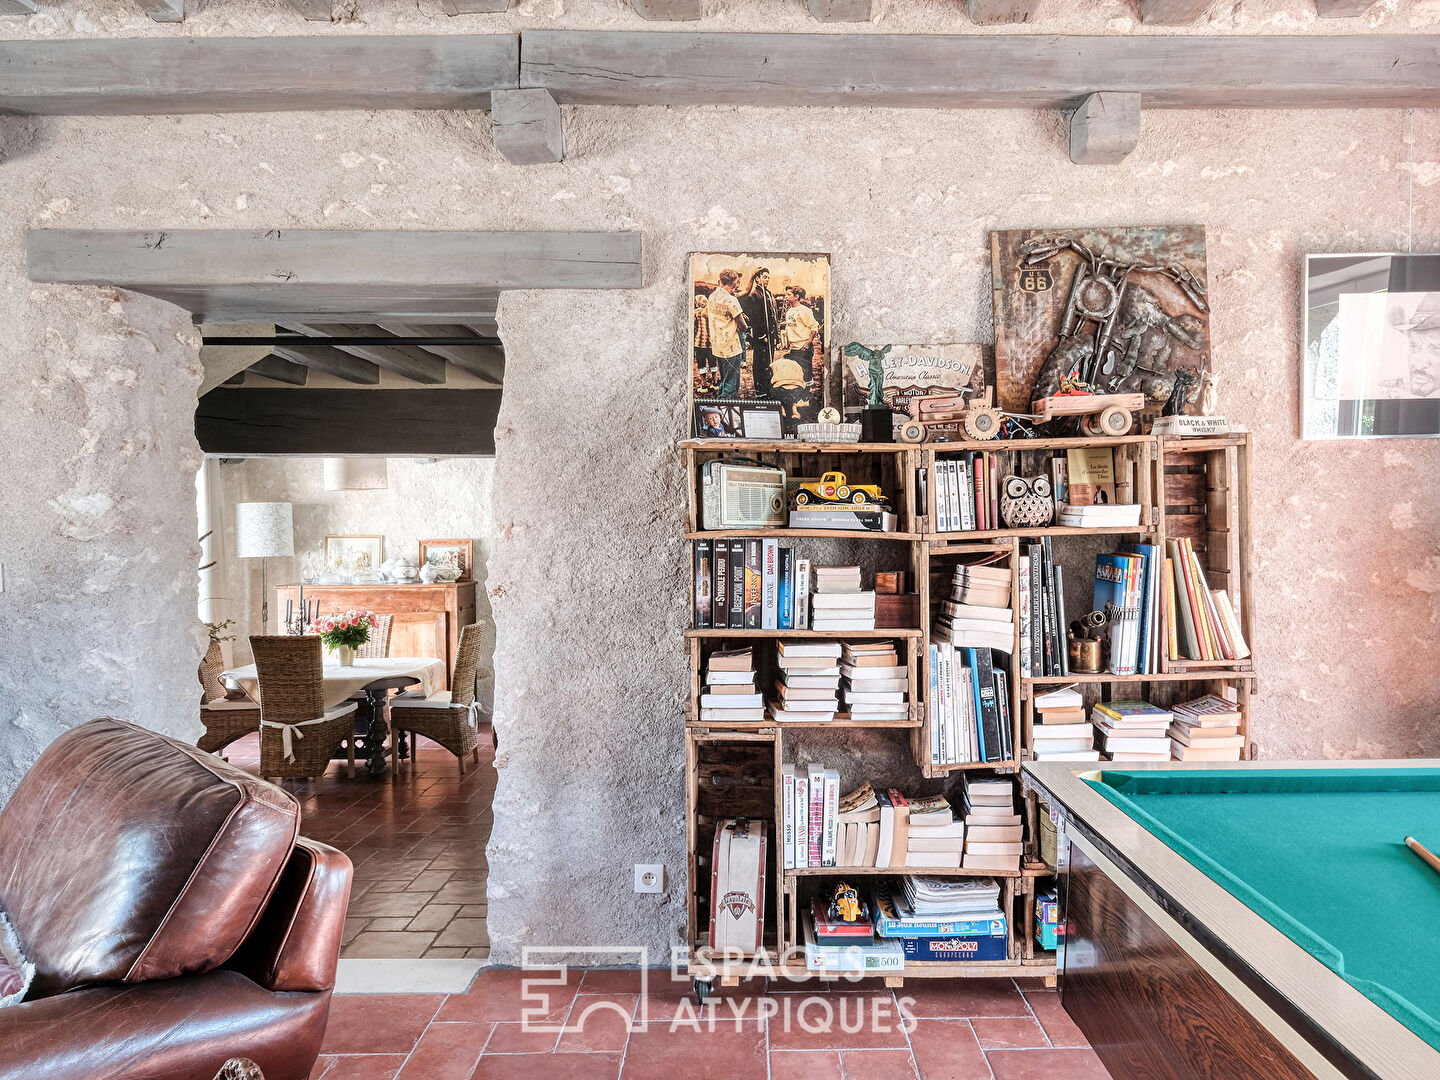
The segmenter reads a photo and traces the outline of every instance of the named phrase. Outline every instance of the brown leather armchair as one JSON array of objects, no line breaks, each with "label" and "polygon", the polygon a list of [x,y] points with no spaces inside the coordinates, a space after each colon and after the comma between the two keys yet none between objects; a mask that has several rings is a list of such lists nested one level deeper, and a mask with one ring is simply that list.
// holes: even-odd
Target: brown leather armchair
[{"label": "brown leather armchair", "polygon": [[351,864],[339,851],[299,837],[300,808],[290,794],[200,750],[130,724],[107,718],[84,723],[53,741],[0,812],[0,900],[37,975],[23,1004],[0,1009],[0,1080],[211,1080],[231,1056],[253,1059],[269,1080],[305,1080],[316,1060],[325,1030],[351,880]]}]

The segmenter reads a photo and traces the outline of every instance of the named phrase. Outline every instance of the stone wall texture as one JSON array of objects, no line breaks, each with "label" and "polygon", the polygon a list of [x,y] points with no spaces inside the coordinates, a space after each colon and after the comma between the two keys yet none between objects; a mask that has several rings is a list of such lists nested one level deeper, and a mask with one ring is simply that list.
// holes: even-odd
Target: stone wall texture
[{"label": "stone wall texture", "polygon": [[[0,377],[5,393],[0,494],[0,762],[0,795],[57,731],[103,710],[182,734],[193,732],[194,668],[204,638],[193,615],[196,336],[180,313],[138,296],[29,285],[22,255],[26,227],[637,229],[644,234],[646,287],[626,293],[508,293],[500,304],[508,380],[499,424],[488,588],[497,625],[496,704],[502,766],[491,849],[490,924],[495,957],[514,961],[524,944],[631,943],[666,950],[683,926],[682,630],[687,617],[678,440],[685,432],[685,254],[693,249],[832,252],[836,340],[991,341],[987,232],[995,227],[1199,222],[1208,228],[1213,347],[1226,411],[1255,430],[1255,740],[1267,758],[1439,754],[1440,646],[1440,441],[1314,444],[1298,441],[1300,274],[1306,252],[1440,249],[1440,111],[1147,112],[1139,149],[1119,166],[1078,168],[1067,162],[1062,118],[1053,113],[716,108],[567,108],[567,162],[553,167],[513,168],[493,152],[484,115],[462,113],[76,118],[4,123],[21,150],[0,166]],[[445,20],[427,0],[414,8],[356,3],[354,20],[329,28],[305,24],[281,4],[215,1],[178,28],[160,28],[125,8],[81,0],[0,24],[2,35],[474,32],[520,26],[644,26],[623,3],[527,1],[507,16]],[[1192,32],[1425,32],[1440,15],[1435,3],[1377,3],[1365,18],[1316,23],[1308,2],[1221,3]],[[1135,32],[1130,4],[1047,1],[1033,32]],[[723,0],[701,27],[825,31],[794,6]],[[882,3],[875,30],[967,31],[958,3]],[[632,863],[666,862],[672,885],[660,898],[631,894]]]}]

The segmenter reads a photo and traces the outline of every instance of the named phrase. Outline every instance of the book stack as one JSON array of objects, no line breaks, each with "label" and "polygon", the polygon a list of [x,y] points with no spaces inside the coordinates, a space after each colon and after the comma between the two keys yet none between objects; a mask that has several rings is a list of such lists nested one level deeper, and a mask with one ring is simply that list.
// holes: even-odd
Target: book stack
[{"label": "book stack", "polygon": [[1159,615],[1161,600],[1160,576],[1157,571],[1160,549],[1156,545],[1128,544],[1118,553],[1101,554],[1096,557],[1093,610],[1105,611],[1108,621],[1106,629],[1110,645],[1109,672],[1120,675],[1151,674],[1159,672]]},{"label": "book stack", "polygon": [[1019,869],[1023,834],[1021,818],[1014,808],[1014,786],[1012,781],[999,778],[976,778],[967,774],[964,778],[963,795],[965,833],[962,866],[968,869],[1011,871]]},{"label": "book stack", "polygon": [[937,459],[935,471],[936,497],[936,531],[943,532],[997,530],[1002,528],[999,512],[1000,472],[996,455],[984,452],[966,452],[954,458]]},{"label": "book stack", "polygon": [[1104,761],[1171,761],[1171,741],[1169,732],[1172,716],[1170,711],[1143,701],[1128,700],[1096,703],[1092,709],[1092,721],[1095,728],[1096,747],[1102,751]]},{"label": "book stack", "polygon": [[838,812],[838,826],[837,865],[843,867],[875,867],[879,844],[881,816],[879,802],[872,787],[868,783],[839,799]]},{"label": "book stack", "polygon": [[1174,706],[1172,713],[1173,719],[1168,730],[1173,758],[1180,761],[1240,761],[1245,739],[1239,728],[1242,717],[1237,704],[1212,694],[1208,694],[1195,700]]},{"label": "book stack", "polygon": [[876,937],[872,912],[865,909],[863,899],[861,918],[853,923],[831,917],[828,901],[822,896],[815,896],[803,918],[804,948],[807,970],[840,973],[857,973],[904,970],[904,950],[899,941]]},{"label": "book stack", "polygon": [[758,722],[766,719],[762,696],[757,692],[752,650],[748,647],[743,649],[712,652],[707,660],[704,685],[700,697],[700,721],[713,723]]},{"label": "book stack", "polygon": [[909,800],[908,813],[908,829],[904,865],[919,868],[959,868],[964,847],[964,822],[956,820],[948,800],[942,794]]},{"label": "book stack", "polygon": [[[1056,459],[1055,495],[1057,504],[1056,525],[1068,527],[1118,527],[1139,525],[1141,505],[1126,502],[1133,490],[1133,480],[1123,480],[1117,485],[1113,447],[1089,447],[1068,450],[1064,460]],[[1122,462],[1128,477],[1133,477],[1133,462]],[[1064,477],[1058,475],[1063,467]]]},{"label": "book stack", "polygon": [[862,589],[861,572],[859,566],[816,566],[812,568],[813,590],[810,600],[811,629],[828,632],[873,630],[875,626],[875,591]]},{"label": "book stack", "polygon": [[950,594],[937,617],[938,636],[956,646],[997,649],[1008,654],[1014,650],[1014,615],[1011,605],[1012,570],[1008,567],[990,565],[956,566],[952,580]]},{"label": "book stack", "polygon": [[805,629],[809,618],[810,560],[798,557],[794,549],[773,539],[755,538],[731,539],[695,540],[693,572],[694,587],[693,624],[696,629]]},{"label": "book stack", "polygon": [[836,866],[838,843],[839,803],[839,773],[818,764],[801,767],[786,763],[782,768],[781,786],[783,811],[781,835],[782,858],[784,869],[830,866]]},{"label": "book stack", "polygon": [[1047,677],[1069,675],[1065,617],[1063,568],[1055,564],[1050,537],[1043,537],[1040,542],[1025,545],[1018,559],[1020,604],[1020,672],[1022,676]]},{"label": "book stack", "polygon": [[1061,504],[1056,524],[1065,527],[1092,528],[1138,526],[1142,507],[1138,504],[1111,504],[1080,506],[1069,504]]},{"label": "book stack", "polygon": [[782,722],[834,720],[838,705],[837,694],[841,671],[838,664],[841,653],[841,644],[829,641],[779,641],[776,646],[778,675],[773,699],[768,703],[768,712],[771,719]]},{"label": "book stack", "polygon": [[872,896],[875,932],[880,940],[899,941],[907,961],[977,961],[1006,959],[1007,927],[1005,914],[1000,910],[1000,886],[992,878],[946,878],[911,876],[894,883],[886,881],[878,882]]},{"label": "book stack", "polygon": [[1094,747],[1094,729],[1087,719],[1081,694],[1074,687],[1067,687],[1037,695],[1034,699],[1035,721],[1032,727],[1032,756],[1036,761],[1057,760],[1090,761],[1099,760],[1100,754]]},{"label": "book stack", "polygon": [[1014,752],[1007,673],[1001,665],[1004,661],[987,648],[957,648],[946,641],[930,644],[929,703],[931,763],[936,764],[1013,761]]},{"label": "book stack", "polygon": [[1166,541],[1165,603],[1169,629],[1169,658],[1209,661],[1246,659],[1251,655],[1241,630],[1240,619],[1225,590],[1210,590],[1206,575],[1189,538]]},{"label": "book stack", "polygon": [[895,645],[891,642],[843,643],[839,672],[842,679],[841,690],[845,708],[852,720],[903,720],[909,717],[907,669],[900,661]]}]

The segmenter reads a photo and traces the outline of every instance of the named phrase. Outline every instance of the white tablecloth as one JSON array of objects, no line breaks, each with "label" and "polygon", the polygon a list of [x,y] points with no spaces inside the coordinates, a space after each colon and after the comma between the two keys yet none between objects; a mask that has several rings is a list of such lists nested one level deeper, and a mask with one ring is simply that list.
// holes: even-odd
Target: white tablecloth
[{"label": "white tablecloth", "polygon": [[[323,700],[327,709],[344,701],[376,680],[396,676],[411,676],[420,679],[419,689],[426,697],[443,688],[445,676],[444,661],[439,658],[394,657],[357,659],[353,666],[342,666],[327,657],[323,669]],[[258,676],[256,666],[252,664],[223,672],[222,677],[228,685],[238,687],[256,702],[260,701]]]}]

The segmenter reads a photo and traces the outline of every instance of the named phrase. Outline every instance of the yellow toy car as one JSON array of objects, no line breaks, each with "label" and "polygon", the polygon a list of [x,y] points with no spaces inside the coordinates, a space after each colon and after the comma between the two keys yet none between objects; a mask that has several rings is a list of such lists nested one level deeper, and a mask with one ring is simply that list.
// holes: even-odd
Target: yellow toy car
[{"label": "yellow toy car", "polygon": [[812,506],[818,504],[884,502],[889,501],[877,485],[849,485],[843,472],[826,472],[819,481],[801,483],[794,497],[796,507]]}]

